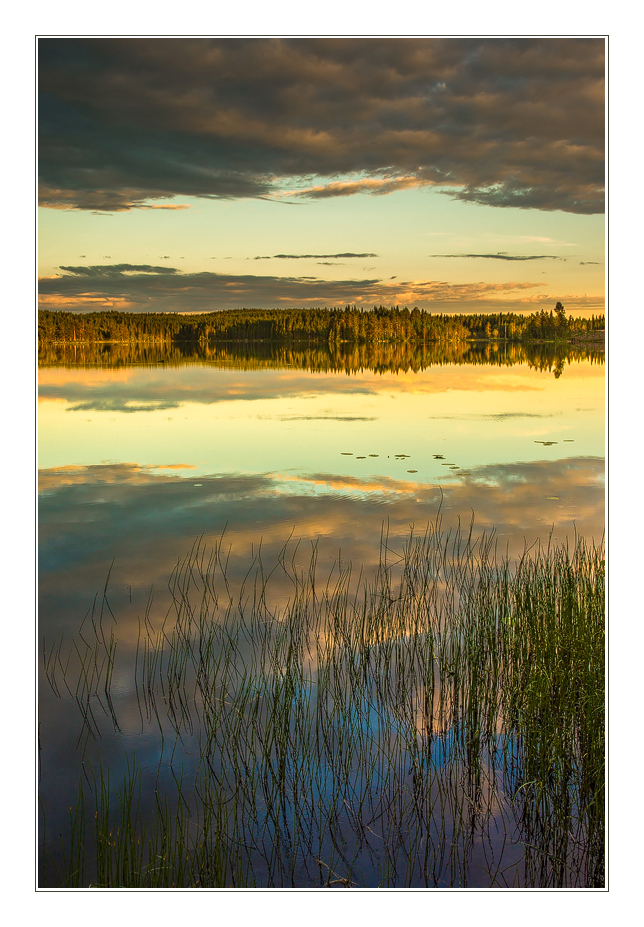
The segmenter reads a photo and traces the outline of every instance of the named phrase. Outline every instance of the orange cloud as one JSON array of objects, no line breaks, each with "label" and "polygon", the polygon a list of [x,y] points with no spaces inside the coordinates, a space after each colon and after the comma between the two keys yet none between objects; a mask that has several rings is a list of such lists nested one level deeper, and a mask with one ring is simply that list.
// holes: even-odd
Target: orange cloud
[{"label": "orange cloud", "polygon": [[[340,477],[326,474],[320,475],[302,476],[274,473],[269,476],[281,483],[295,483],[301,486],[316,486],[339,492],[353,492],[416,495],[419,487],[418,482],[381,477],[372,479],[368,478],[363,479],[344,476]],[[427,484],[423,483],[423,488],[427,489]]]},{"label": "orange cloud", "polygon": [[178,464],[158,465],[148,465],[145,469],[154,470],[169,470],[196,469],[195,465],[184,463],[176,463]]},{"label": "orange cloud", "polygon": [[143,465],[133,462],[122,462],[117,464],[71,465],[43,469],[38,472],[38,487],[40,494],[55,491],[65,486],[84,484],[121,484],[125,483],[148,484],[152,482],[171,480],[173,477],[151,472],[156,470],[165,469],[169,470],[196,469],[193,465],[180,463],[171,465]]},{"label": "orange cloud", "polygon": [[141,204],[132,208],[147,209],[170,210],[182,210],[191,208],[191,206],[187,204],[169,204],[165,205],[157,204]]},{"label": "orange cloud", "polygon": [[[125,311],[137,310],[137,302],[125,297],[96,295],[89,293],[84,293],[72,296],[65,296],[58,294],[40,294],[38,300],[40,308],[45,309],[69,311],[76,309],[88,309],[95,311],[114,309]],[[44,277],[39,280],[57,279],[57,277]]]},{"label": "orange cloud", "polygon": [[308,188],[292,193],[281,194],[288,196],[299,196],[316,199],[339,196],[349,196],[359,193],[368,193],[374,195],[385,195],[398,190],[422,186],[435,185],[435,181],[426,180],[414,175],[393,178],[389,177],[337,182]]}]

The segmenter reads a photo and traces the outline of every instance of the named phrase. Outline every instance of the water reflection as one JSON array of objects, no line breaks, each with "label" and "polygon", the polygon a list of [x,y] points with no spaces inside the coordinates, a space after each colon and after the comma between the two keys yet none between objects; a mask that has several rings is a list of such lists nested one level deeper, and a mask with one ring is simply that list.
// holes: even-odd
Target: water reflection
[{"label": "water reflection", "polygon": [[353,374],[286,369],[238,370],[200,364],[176,366],[105,368],[43,368],[40,377],[40,466],[45,469],[73,464],[131,461],[167,467],[178,462],[194,466],[196,476],[218,473],[315,472],[400,478],[406,470],[416,469],[419,482],[435,481],[445,476],[439,459],[468,471],[472,466],[533,460],[537,439],[551,460],[565,456],[603,456],[604,369],[587,361],[570,363],[561,379],[523,364],[501,367],[490,365],[439,365],[414,373],[361,371]]},{"label": "water reflection", "polygon": [[[123,351],[165,362],[158,367],[100,366],[44,366],[40,372],[40,567],[41,625],[49,633],[79,621],[114,560],[111,585],[145,596],[152,585],[162,590],[175,562],[198,535],[219,536],[225,528],[240,570],[260,541],[268,557],[274,557],[291,533],[307,542],[320,537],[322,555],[332,562],[340,550],[365,568],[376,561],[382,524],[388,522],[392,538],[404,538],[411,525],[424,526],[441,510],[448,523],[469,522],[474,512],[477,529],[493,529],[513,553],[553,530],[557,538],[579,534],[599,539],[603,532],[603,368],[597,363],[569,359],[565,377],[555,379],[548,370],[548,355],[533,353],[533,365],[509,363],[525,348],[501,345],[508,366],[485,365],[490,348],[444,346],[444,354],[478,351],[479,364],[455,364],[427,353],[428,369],[392,374],[399,362],[390,351],[377,353],[386,373],[363,368],[352,374],[281,368],[285,350],[266,345],[257,348],[247,369],[217,366],[250,348],[216,348],[210,359],[186,345],[163,354],[155,348],[115,345],[73,347],[94,360]],[[351,364],[366,361],[367,347],[351,352]],[[311,369],[320,350],[299,352]],[[170,366],[184,350],[196,363]]]},{"label": "water reflection", "polygon": [[552,371],[557,378],[571,361],[587,360],[601,365],[604,361],[604,352],[600,346],[559,343],[464,342],[381,344],[349,344],[335,343],[326,347],[289,347],[270,342],[255,341],[251,343],[233,343],[226,345],[200,345],[196,343],[177,343],[170,346],[129,343],[45,344],[39,348],[39,363],[40,367],[59,366],[84,367],[103,366],[113,368],[134,366],[181,365],[188,363],[213,364],[219,367],[247,370],[295,368],[315,372],[336,372],[355,373],[366,370],[395,373],[423,370],[431,366],[450,364],[482,364],[505,366],[523,363],[535,369]]},{"label": "water reflection", "polygon": [[494,529],[501,546],[515,556],[538,538],[564,539],[578,534],[599,539],[603,533],[603,460],[595,458],[569,458],[562,460],[478,467],[465,477],[446,476],[440,484],[423,486],[410,479],[364,478],[313,472],[304,478],[289,474],[220,475],[200,476],[198,481],[177,474],[186,472],[180,464],[176,471],[157,472],[156,468],[127,463],[49,469],[40,472],[40,568],[41,626],[51,634],[77,627],[97,589],[101,589],[112,564],[111,587],[121,606],[131,594],[140,608],[152,586],[158,591],[160,609],[168,579],[178,559],[190,548],[196,536],[214,539],[224,533],[231,548],[230,575],[239,581],[260,542],[267,563],[274,563],[288,538],[301,539],[305,548],[320,538],[319,557],[330,565],[342,550],[344,556],[368,569],[378,562],[382,524],[387,524],[392,545],[401,545],[413,524],[420,531],[442,511],[445,527],[469,523],[474,512],[476,531]]},{"label": "water reflection", "polygon": [[[447,346],[429,356],[404,346],[386,353],[357,349],[349,352],[285,351],[268,344],[256,349],[218,348],[208,355],[175,348],[170,354],[122,345],[106,347],[76,346],[76,363],[68,350],[55,346],[42,360],[40,383],[40,634],[46,666],[61,642],[75,639],[102,607],[125,657],[136,661],[143,622],[160,629],[174,598],[167,581],[198,538],[225,551],[228,584],[238,592],[259,569],[270,572],[287,550],[293,569],[304,569],[314,550],[320,575],[332,575],[338,561],[367,576],[379,569],[384,531],[392,558],[398,556],[411,531],[420,532],[440,514],[445,528],[493,532],[499,550],[515,556],[538,541],[603,537],[603,356],[575,349],[539,350],[505,346]],[[40,711],[42,791],[53,833],[64,828],[85,749],[78,733],[84,722],[71,698],[56,698],[43,673]],[[154,717],[146,718],[129,674],[117,664],[111,690],[119,727],[112,729],[107,707],[98,748],[104,766],[121,776],[127,750],[135,750],[149,798],[157,781],[172,785],[172,769],[165,759]],[[267,588],[266,607],[281,607],[293,592],[287,576],[278,571]],[[198,752],[199,730],[184,731],[179,756],[187,771]],[[413,698],[413,727],[423,734],[426,721]],[[504,799],[490,799],[491,816],[505,814]],[[504,864],[515,866],[521,852],[508,849]],[[368,718],[367,707],[356,704],[356,711]],[[483,859],[480,840],[473,858]],[[101,596],[108,576],[107,605]],[[305,669],[315,672],[311,654]],[[435,749],[449,750],[446,740]]]}]

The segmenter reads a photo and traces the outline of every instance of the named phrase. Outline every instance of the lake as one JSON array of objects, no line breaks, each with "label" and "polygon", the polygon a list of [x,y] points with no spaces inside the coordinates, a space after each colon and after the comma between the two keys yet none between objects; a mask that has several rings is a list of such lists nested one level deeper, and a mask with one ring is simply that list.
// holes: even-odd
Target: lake
[{"label": "lake", "polygon": [[[576,818],[582,856],[567,842],[562,870],[544,867],[539,835],[528,838],[512,817],[510,780],[522,745],[492,725],[479,758],[475,799],[462,784],[445,799],[447,756],[460,735],[441,707],[429,729],[401,667],[415,674],[420,656],[386,648],[428,634],[398,615],[389,632],[371,628],[368,659],[401,661],[385,695],[370,676],[358,698],[350,630],[336,616],[359,608],[361,583],[382,583],[383,550],[389,559],[392,588],[402,600],[405,544],[415,537],[445,538],[465,552],[495,549],[500,558],[583,539],[600,546],[604,528],[604,354],[582,350],[562,355],[506,349],[412,357],[385,350],[330,359],[321,350],[290,352],[258,347],[179,352],[113,347],[100,352],[60,350],[42,357],[39,372],[39,633],[41,654],[40,779],[45,832],[40,884],[121,884],[130,863],[87,849],[81,863],[79,818],[91,822],[102,776],[109,776],[112,805],[104,813],[106,833],[115,828],[123,795],[137,789],[140,817],[131,834],[143,820],[170,821],[189,843],[192,826],[217,837],[199,871],[216,885],[351,886],[461,886],[586,884],[590,870],[587,832]],[[294,629],[293,601],[314,602],[319,588],[327,590],[326,604],[306,628]],[[422,811],[396,810],[400,795],[414,792],[423,762],[429,764]],[[202,775],[216,783],[218,800],[184,812]],[[314,751],[310,737],[324,701],[327,759]],[[282,711],[286,752],[264,734]],[[397,773],[384,763],[382,744],[399,736],[405,742],[394,749]],[[425,752],[416,769],[406,723]],[[85,809],[70,819],[83,781]],[[398,717],[397,691],[413,716]],[[236,792],[230,770],[250,785]],[[463,809],[478,808],[465,827]],[[197,884],[192,869],[184,884]]]}]

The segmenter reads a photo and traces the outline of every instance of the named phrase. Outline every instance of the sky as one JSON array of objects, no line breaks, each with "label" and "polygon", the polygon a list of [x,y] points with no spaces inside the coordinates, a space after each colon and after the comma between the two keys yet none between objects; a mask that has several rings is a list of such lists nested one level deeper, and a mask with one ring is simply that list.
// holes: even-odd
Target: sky
[{"label": "sky", "polygon": [[39,103],[39,290],[42,309],[204,312],[213,309],[382,304],[415,306],[436,312],[534,311],[562,301],[570,314],[604,312],[604,39],[588,38],[41,38],[38,43]]}]

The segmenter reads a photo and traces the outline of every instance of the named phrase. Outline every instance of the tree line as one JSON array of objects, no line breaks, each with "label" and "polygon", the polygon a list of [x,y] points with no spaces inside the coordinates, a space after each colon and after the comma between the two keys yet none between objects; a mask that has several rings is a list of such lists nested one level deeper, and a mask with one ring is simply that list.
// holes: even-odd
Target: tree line
[{"label": "tree line", "polygon": [[323,344],[335,344],[459,342],[469,340],[533,341],[538,340],[565,340],[575,335],[603,331],[605,322],[604,315],[581,318],[567,317],[563,305],[558,302],[554,310],[543,310],[526,315],[515,313],[475,314],[435,314],[416,308],[375,306],[370,311],[351,306],[329,308],[260,310],[256,309],[225,310],[198,315],[185,315],[177,313],[136,313],[105,311],[82,314],[62,311],[39,310],[38,320],[39,343],[138,342],[163,344],[189,342],[203,345],[230,342],[263,342]]}]

